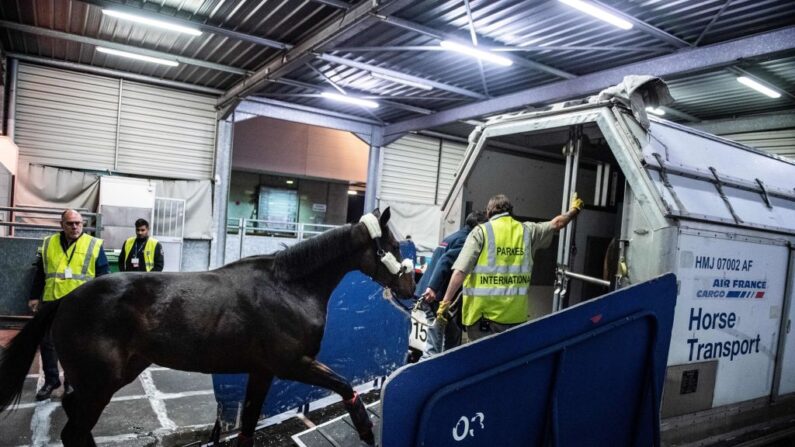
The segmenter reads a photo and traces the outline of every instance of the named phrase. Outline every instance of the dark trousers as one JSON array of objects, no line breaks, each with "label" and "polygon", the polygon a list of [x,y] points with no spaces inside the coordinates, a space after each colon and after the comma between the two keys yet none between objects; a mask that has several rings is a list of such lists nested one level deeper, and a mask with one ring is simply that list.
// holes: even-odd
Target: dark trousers
[{"label": "dark trousers", "polygon": [[55,385],[61,383],[59,377],[58,360],[53,341],[51,330],[48,330],[40,344],[40,350],[42,362],[42,367],[45,378],[45,383]]}]

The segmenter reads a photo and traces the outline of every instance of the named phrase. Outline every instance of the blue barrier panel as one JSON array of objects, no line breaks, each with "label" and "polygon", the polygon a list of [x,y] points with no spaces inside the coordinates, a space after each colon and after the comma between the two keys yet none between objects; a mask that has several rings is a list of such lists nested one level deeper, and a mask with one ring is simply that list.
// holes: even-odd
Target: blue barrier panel
[{"label": "blue barrier panel", "polygon": [[[384,297],[382,287],[360,272],[355,271],[347,274],[333,292],[328,303],[327,323],[318,359],[353,384],[361,384],[389,374],[403,364],[407,348],[409,327],[408,318]],[[276,379],[271,387],[263,408],[263,416],[271,416],[289,410],[331,394],[328,390],[291,381],[284,381]],[[222,422],[235,423],[240,403],[245,399],[245,389],[248,376],[244,374],[212,374],[215,396],[220,408]],[[404,257],[413,256],[413,244],[408,245],[401,243],[401,252]]]},{"label": "blue barrier panel", "polygon": [[426,361],[401,368],[388,379],[382,393],[381,447],[430,446],[436,447],[507,446],[531,446],[598,447],[659,445],[659,408],[676,298],[676,279],[672,273],[653,280],[627,288],[518,327],[499,335],[460,347]]}]

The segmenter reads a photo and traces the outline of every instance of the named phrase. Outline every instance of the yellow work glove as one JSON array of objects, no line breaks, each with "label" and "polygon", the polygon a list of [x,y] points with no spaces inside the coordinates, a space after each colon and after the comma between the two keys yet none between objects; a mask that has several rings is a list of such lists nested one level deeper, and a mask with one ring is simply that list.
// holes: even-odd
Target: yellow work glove
[{"label": "yellow work glove", "polygon": [[579,198],[577,193],[575,191],[572,196],[571,202],[570,205],[570,210],[575,210],[579,211],[583,208],[584,204],[583,200]]},{"label": "yellow work glove", "polygon": [[446,324],[448,320],[448,315],[447,311],[448,311],[452,301],[444,301],[444,300],[439,303],[439,306],[436,315],[436,319],[438,323],[442,324]]}]

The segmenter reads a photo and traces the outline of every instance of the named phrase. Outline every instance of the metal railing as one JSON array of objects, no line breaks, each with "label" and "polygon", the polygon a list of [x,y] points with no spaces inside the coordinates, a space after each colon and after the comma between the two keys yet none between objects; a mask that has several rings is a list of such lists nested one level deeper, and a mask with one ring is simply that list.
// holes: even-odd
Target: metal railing
[{"label": "metal railing", "polygon": [[292,238],[296,238],[299,240],[303,240],[337,227],[338,225],[317,224],[292,222],[282,222],[262,220],[238,218],[230,218],[227,222],[227,234],[240,234]]},{"label": "metal railing", "polygon": [[[44,230],[61,231],[60,216],[65,209],[59,208],[42,207],[32,206],[18,206],[16,207],[0,207],[0,227],[10,227],[11,232],[8,236],[14,236],[14,229],[37,230]],[[101,214],[88,212],[82,209],[78,209],[86,223],[93,223],[93,225],[85,225],[83,229],[86,232],[94,233],[95,236],[99,236],[101,231]],[[32,220],[37,221],[40,223],[21,222],[18,220]]]},{"label": "metal railing", "polygon": [[310,223],[284,222],[239,218],[229,218],[227,221],[227,234],[232,235],[239,235],[239,250],[238,254],[242,257],[247,239],[252,237],[257,238],[268,237],[272,238],[295,239],[290,245],[305,240],[329,230],[338,227],[338,225],[316,224]]}]

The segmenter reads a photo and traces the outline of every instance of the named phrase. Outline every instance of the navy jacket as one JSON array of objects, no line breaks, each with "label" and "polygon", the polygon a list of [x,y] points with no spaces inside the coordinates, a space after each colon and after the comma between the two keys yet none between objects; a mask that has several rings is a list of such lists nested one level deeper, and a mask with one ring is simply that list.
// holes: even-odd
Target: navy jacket
[{"label": "navy jacket", "polygon": [[471,230],[468,226],[464,226],[463,228],[447,236],[434,251],[428,268],[417,285],[415,292],[416,297],[420,295],[429,287],[436,292],[437,300],[433,305],[435,308],[438,304],[438,300],[442,299],[445,293],[452,274],[452,267],[460,252],[468,235]]}]

